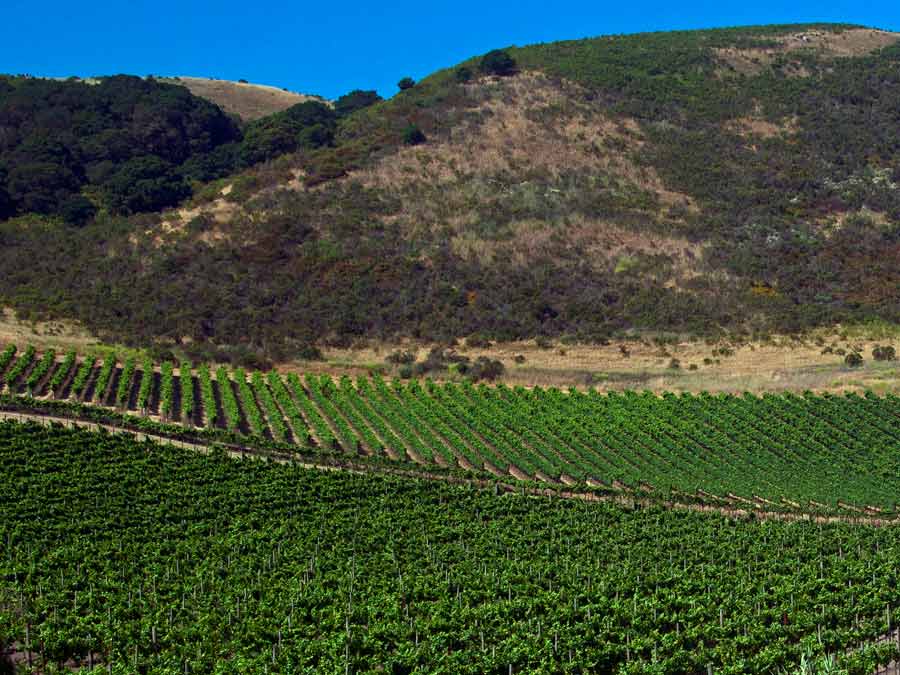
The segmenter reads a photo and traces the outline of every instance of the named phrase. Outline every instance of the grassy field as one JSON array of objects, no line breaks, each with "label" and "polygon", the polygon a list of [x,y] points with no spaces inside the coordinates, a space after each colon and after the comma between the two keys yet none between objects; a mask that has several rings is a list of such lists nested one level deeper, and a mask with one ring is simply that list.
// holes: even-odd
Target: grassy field
[{"label": "grassy field", "polygon": [[[656,391],[725,392],[802,391],[809,390],[823,392],[871,390],[880,393],[900,391],[900,364],[896,362],[875,362],[870,355],[875,345],[897,344],[898,339],[890,327],[852,328],[818,332],[796,339],[780,335],[764,342],[719,341],[712,344],[698,340],[659,344],[650,339],[616,340],[606,346],[554,343],[540,346],[534,341],[496,344],[488,348],[467,348],[463,342],[457,350],[473,359],[483,356],[502,361],[507,369],[501,381],[525,386],[590,387],[606,390],[645,389]],[[326,349],[324,362],[302,362],[282,364],[283,369],[355,375],[386,367],[385,358],[396,350],[411,351],[422,361],[433,345],[407,342],[395,344],[373,344],[350,349]],[[863,366],[856,368],[847,367],[839,350],[847,352],[858,350],[864,357]],[[447,374],[435,373],[434,377],[441,379]],[[517,364],[517,356],[525,358]]]}]

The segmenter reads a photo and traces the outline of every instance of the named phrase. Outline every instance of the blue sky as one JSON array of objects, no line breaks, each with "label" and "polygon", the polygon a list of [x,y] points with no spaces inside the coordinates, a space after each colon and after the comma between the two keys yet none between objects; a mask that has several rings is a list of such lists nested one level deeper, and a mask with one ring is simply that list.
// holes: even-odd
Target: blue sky
[{"label": "blue sky", "polygon": [[494,48],[607,34],[754,24],[820,21],[857,23],[900,31],[900,3],[880,0],[835,2],[721,2],[581,2],[559,3],[529,0],[517,2],[377,2],[369,1],[269,3],[179,0],[107,0],[82,2],[4,0],[3,21],[0,25],[0,72],[50,76],[126,74],[191,75],[257,82],[333,98],[354,88],[376,89],[384,96],[394,95],[398,79],[407,75],[417,78]]}]

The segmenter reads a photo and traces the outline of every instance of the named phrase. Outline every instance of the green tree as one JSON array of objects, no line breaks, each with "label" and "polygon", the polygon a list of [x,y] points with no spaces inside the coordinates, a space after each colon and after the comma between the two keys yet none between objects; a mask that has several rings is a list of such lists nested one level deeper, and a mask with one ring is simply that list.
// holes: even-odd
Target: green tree
[{"label": "green tree", "polygon": [[415,86],[415,81],[410,77],[404,77],[398,82],[397,86],[401,91],[409,89]]},{"label": "green tree", "polygon": [[190,186],[174,171],[172,165],[155,156],[147,155],[130,160],[105,184],[105,191],[110,208],[115,212],[125,214],[152,211],[173,206],[191,194]]},{"label": "green tree", "polygon": [[334,104],[334,110],[339,117],[345,117],[356,111],[370,106],[383,100],[374,90],[361,90],[357,89],[346,94],[337,99]]}]

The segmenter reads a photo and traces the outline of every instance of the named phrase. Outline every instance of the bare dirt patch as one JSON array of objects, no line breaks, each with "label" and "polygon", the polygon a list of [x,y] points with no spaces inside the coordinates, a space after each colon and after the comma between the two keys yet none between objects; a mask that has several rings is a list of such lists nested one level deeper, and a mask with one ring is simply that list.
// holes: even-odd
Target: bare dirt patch
[{"label": "bare dirt patch", "polygon": [[287,91],[278,87],[248,83],[193,77],[181,77],[165,81],[184,86],[195,95],[213,102],[228,113],[235,114],[247,122],[276,113],[303,102],[311,100],[325,101],[319,97]]}]

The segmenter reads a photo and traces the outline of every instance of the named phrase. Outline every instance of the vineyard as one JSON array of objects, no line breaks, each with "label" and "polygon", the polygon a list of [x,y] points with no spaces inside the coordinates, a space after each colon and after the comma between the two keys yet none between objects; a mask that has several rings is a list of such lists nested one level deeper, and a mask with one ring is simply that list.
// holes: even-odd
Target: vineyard
[{"label": "vineyard", "polygon": [[508,495],[440,482],[367,474],[316,471],[289,464],[211,456],[109,434],[0,421],[0,649],[29,673],[93,667],[115,673],[498,673],[760,674],[795,668],[803,655],[837,655],[850,674],[869,674],[898,655],[897,643],[876,641],[895,627],[900,595],[900,528],[730,519],[724,516],[654,508],[633,510],[582,501]]},{"label": "vineyard", "polygon": [[87,357],[11,346],[0,352],[0,383],[6,396],[87,404],[163,424],[230,434],[250,446],[257,442],[335,456],[412,463],[418,467],[561,486],[582,486],[701,497],[719,504],[804,511],[835,509],[885,515],[896,514],[900,489],[900,397],[893,395],[738,395],[622,393],[476,385],[467,382],[389,381],[379,376],[334,379],[330,376],[248,372],[185,363],[156,365],[146,360]]}]

